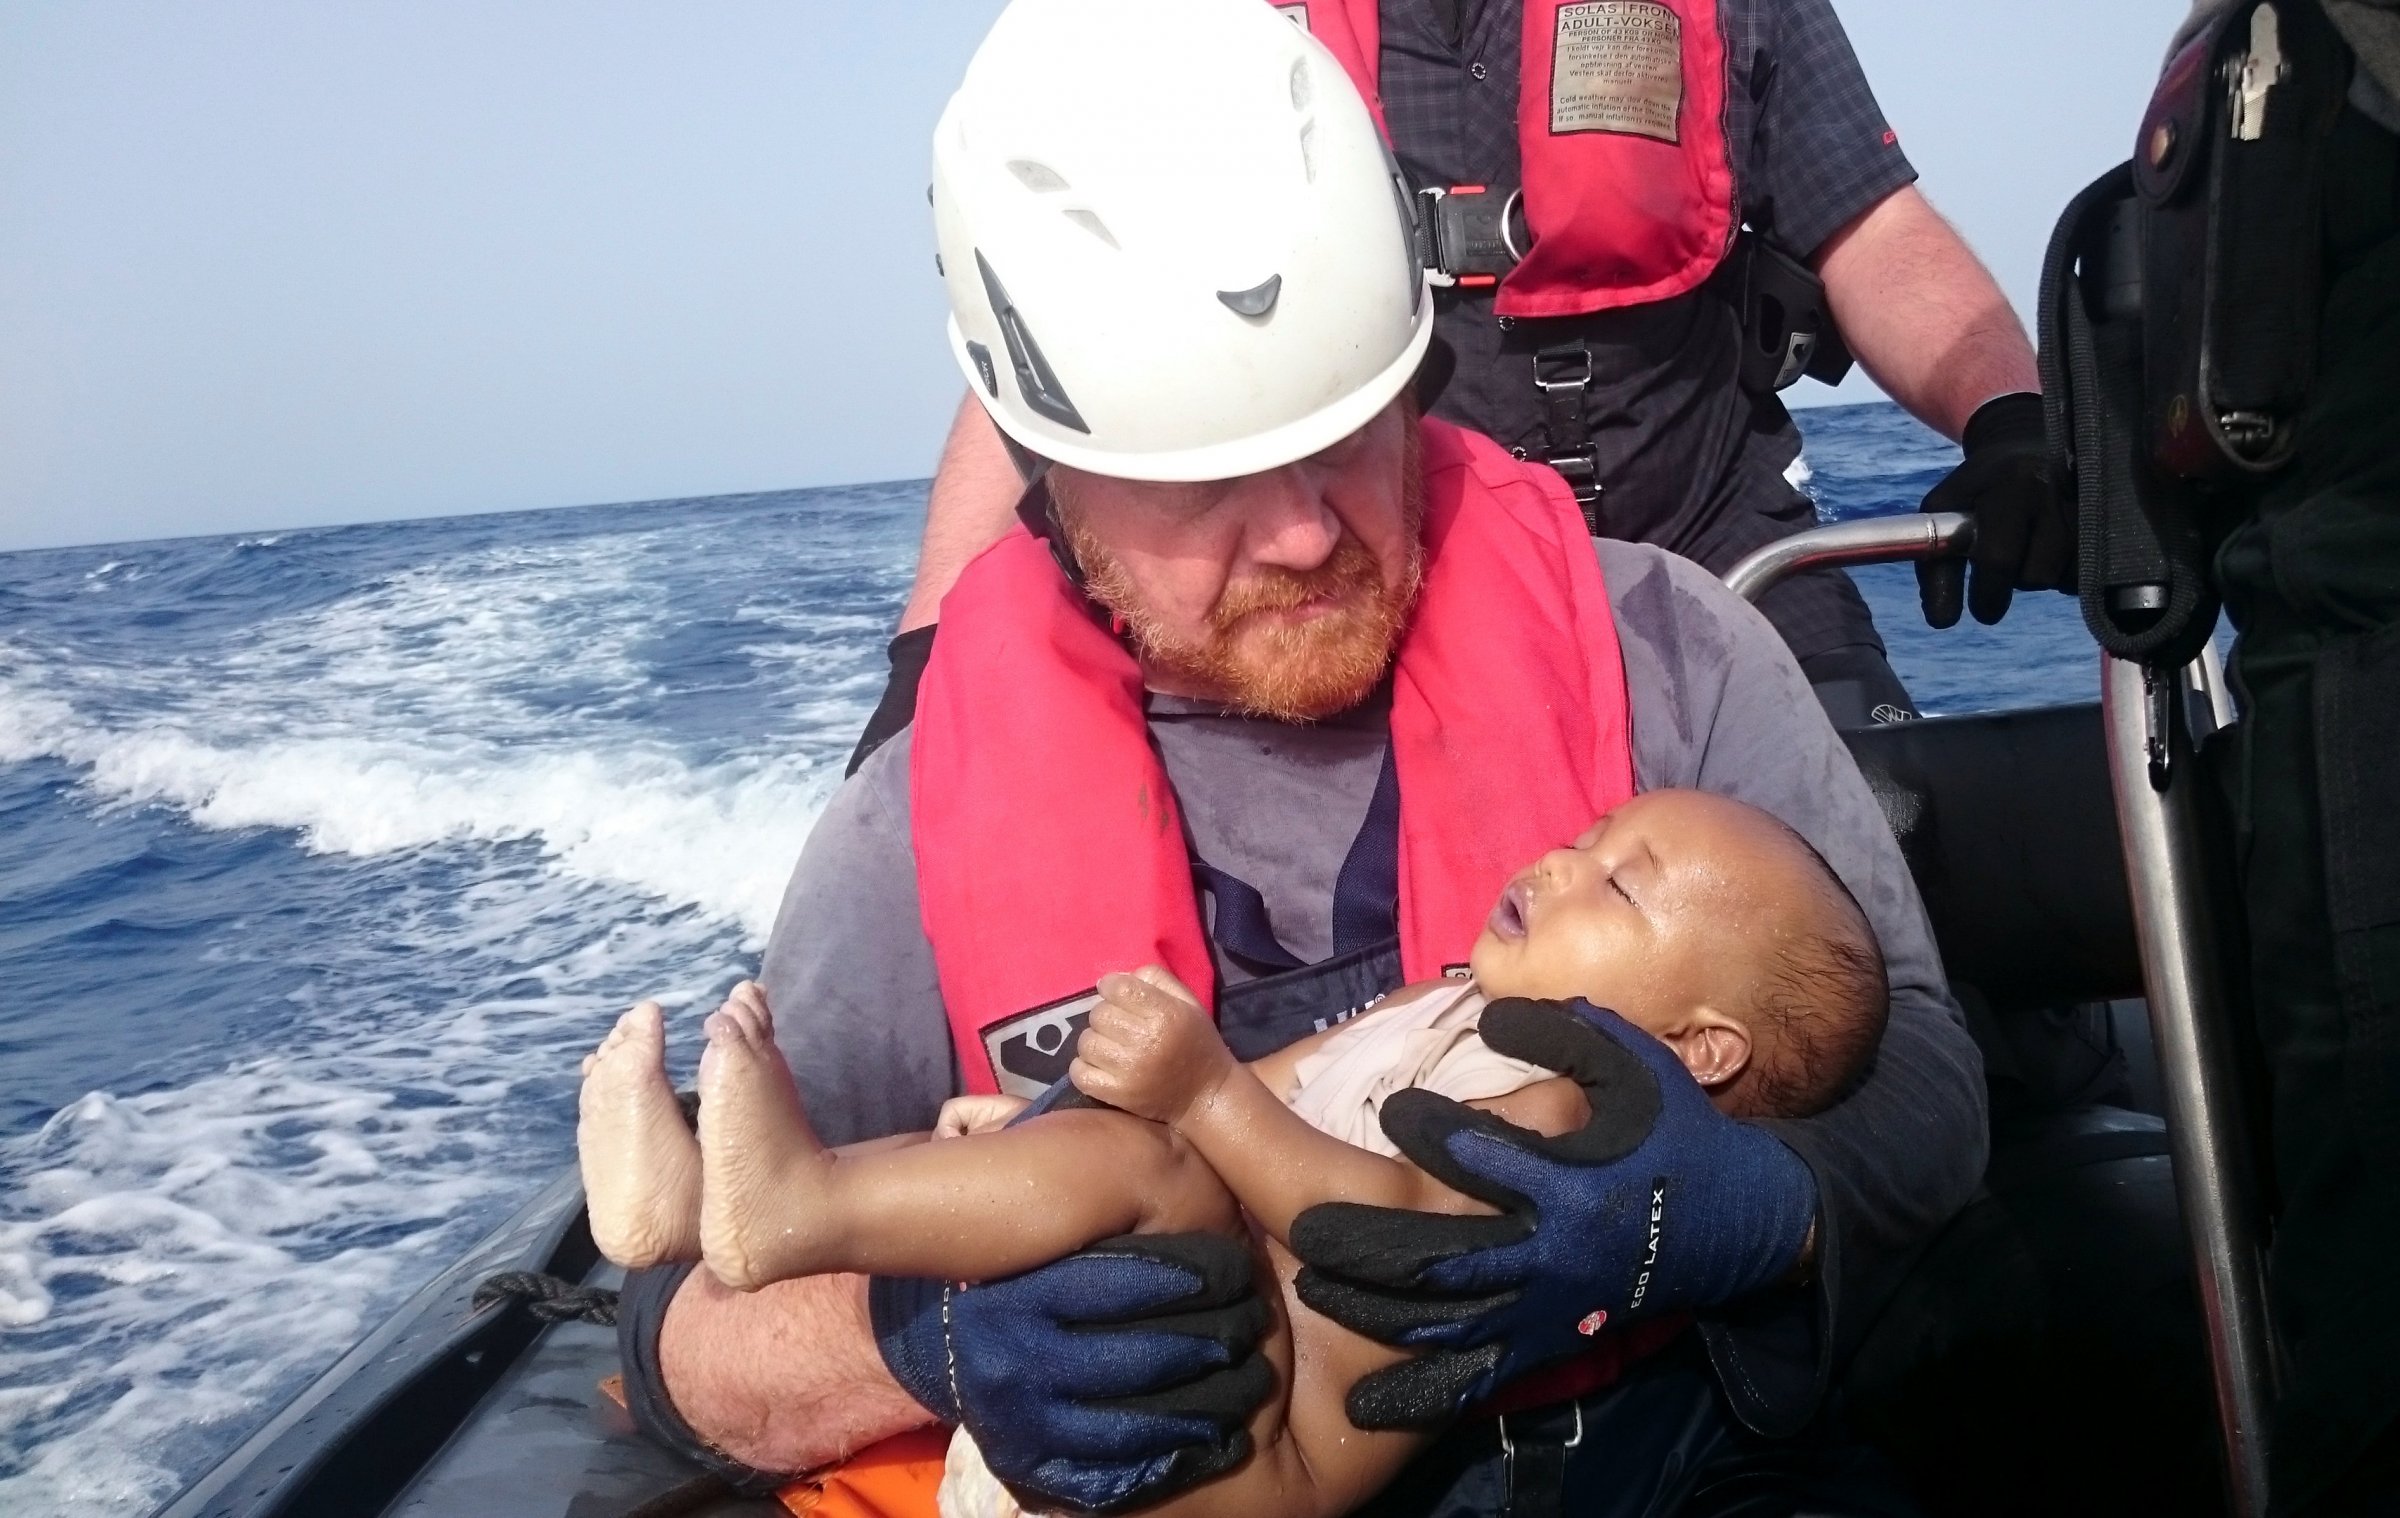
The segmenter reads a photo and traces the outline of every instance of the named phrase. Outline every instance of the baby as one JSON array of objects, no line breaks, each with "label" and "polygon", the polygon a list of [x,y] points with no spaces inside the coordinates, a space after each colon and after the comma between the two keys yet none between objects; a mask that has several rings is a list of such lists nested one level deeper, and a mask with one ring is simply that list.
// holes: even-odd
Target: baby
[{"label": "baby", "polygon": [[[1400,1159],[1376,1119],[1391,1092],[1421,1085],[1550,1136],[1577,1130],[1590,1115],[1579,1085],[1489,1048],[1476,1033],[1485,997],[1578,998],[1612,1009],[1669,1048],[1721,1109],[1736,1116],[1805,1116],[1834,1102],[1880,1040],[1889,992],[1866,917],[1815,851],[1765,812],[1705,792],[1657,791],[1633,799],[1511,880],[1471,952],[1472,978],[1408,986],[1348,1022],[1246,1066],[1236,1061],[1190,993],[1158,968],[1106,977],[1069,1078],[1108,1107],[1054,1110],[1011,1125],[1026,1104],[1010,1097],[964,1097],[945,1106],[935,1133],[828,1151],[810,1130],[759,990],[746,984],[708,1021],[697,1140],[686,1128],[663,1072],[660,1014],[652,1003],[633,1010],[586,1063],[579,1142],[594,1235],[607,1256],[630,1267],[695,1256],[737,1290],[811,1273],[854,1272],[978,1281],[1018,1274],[1120,1233],[1250,1230],[1282,1285],[1266,1349],[1281,1391],[1252,1420],[1253,1456],[1157,1510],[1179,1514],[1342,1514],[1382,1489],[1429,1436],[1355,1429],[1343,1408],[1354,1381],[1405,1356],[1316,1316],[1292,1296],[1288,1233],[1302,1210],[1332,1200],[1460,1215],[1493,1210]],[[966,1501],[965,1440],[954,1448],[946,1511]]]}]

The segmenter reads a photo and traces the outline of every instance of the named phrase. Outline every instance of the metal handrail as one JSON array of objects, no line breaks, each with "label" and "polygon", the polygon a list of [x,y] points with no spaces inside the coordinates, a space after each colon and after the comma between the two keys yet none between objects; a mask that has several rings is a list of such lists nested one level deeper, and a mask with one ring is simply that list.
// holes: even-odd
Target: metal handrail
[{"label": "metal handrail", "polygon": [[2236,1518],[2261,1518],[2266,1508],[2265,1440],[2276,1369],[2265,1294],[2264,1216],[2242,1099],[2242,1082],[2230,1004],[2206,887],[2195,763],[2184,691],[2196,686],[2218,716],[2224,694],[2211,649],[2177,677],[2104,655],[2102,679],[2106,740],[2179,1197],[2195,1265],[2232,1504]]},{"label": "metal handrail", "polygon": [[[2275,1383],[2274,1343],[2265,1300],[2264,1217],[2246,1122],[2228,998],[2203,876],[2201,826],[2196,800],[2191,696],[2200,699],[2212,728],[2234,719],[2222,665],[2213,646],[2177,675],[2159,675],[2104,654],[2101,675],[2104,729],[2160,1076],[2181,1209],[2196,1268],[2233,1512],[2240,1518],[2260,1518],[2266,1507],[2264,1436]],[[1802,569],[1963,555],[1973,543],[1973,522],[1961,513],[1915,513],[1850,521],[1797,534],[1753,552],[1725,575],[1725,583],[1748,601]]]},{"label": "metal handrail", "polygon": [[1808,569],[1901,561],[1964,554],[1973,544],[1974,520],[1963,513],[1912,513],[1860,519],[1811,529],[1763,546],[1740,561],[1724,577],[1724,583],[1745,599],[1755,602],[1765,591],[1791,575]]}]

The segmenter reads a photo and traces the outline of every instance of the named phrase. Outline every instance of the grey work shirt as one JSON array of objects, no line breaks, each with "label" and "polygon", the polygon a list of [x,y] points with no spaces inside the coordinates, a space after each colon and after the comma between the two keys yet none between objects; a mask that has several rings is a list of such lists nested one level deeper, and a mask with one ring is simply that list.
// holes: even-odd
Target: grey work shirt
[{"label": "grey work shirt", "polygon": [[[1739,798],[1780,817],[1817,847],[1866,908],[1885,954],[1893,997],[1890,1022],[1871,1074],[1846,1102],[1815,1118],[1766,1124],[1809,1163],[1821,1194],[1816,1291],[1775,1293],[1703,1328],[1728,1394],[1754,1428],[1787,1433],[1813,1413],[1833,1360],[1856,1341],[1896,1281],[1908,1253],[1969,1199],[1985,1167],[1986,1123],[1981,1061],[1950,996],[1914,882],[1866,785],[1783,644],[1762,617],[1695,565],[1654,547],[1603,540],[1597,544],[1623,647],[1638,788],[1694,787]],[[909,736],[881,747],[836,795],[808,841],[779,913],[762,972],[783,1044],[820,1134],[836,1143],[927,1127],[959,1083],[933,958],[919,914],[909,817]],[[1153,698],[1150,727],[1199,856],[1260,888],[1279,939],[1305,960],[1328,954],[1333,883],[1371,800],[1386,740],[1379,713],[1302,727]],[[1110,861],[1092,860],[1094,888],[1105,889]],[[1220,976],[1242,977],[1219,953]]]}]

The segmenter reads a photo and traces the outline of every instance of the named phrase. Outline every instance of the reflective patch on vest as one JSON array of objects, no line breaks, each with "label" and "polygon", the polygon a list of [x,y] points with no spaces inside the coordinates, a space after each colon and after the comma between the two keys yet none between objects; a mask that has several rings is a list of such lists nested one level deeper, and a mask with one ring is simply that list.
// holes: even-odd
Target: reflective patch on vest
[{"label": "reflective patch on vest", "polygon": [[1666,6],[1646,0],[1589,0],[1558,9],[1551,86],[1550,129],[1553,135],[1593,132],[1639,135],[1672,144],[1680,142],[1679,115],[1684,83],[1680,18]]},{"label": "reflective patch on vest", "polygon": [[1002,1093],[1032,1100],[1066,1077],[1081,1035],[1101,997],[1095,989],[1019,1014],[985,1028],[980,1035]]},{"label": "reflective patch on vest", "polygon": [[1304,2],[1295,4],[1279,4],[1274,7],[1286,18],[1306,32],[1312,31],[1309,20],[1308,7]]}]

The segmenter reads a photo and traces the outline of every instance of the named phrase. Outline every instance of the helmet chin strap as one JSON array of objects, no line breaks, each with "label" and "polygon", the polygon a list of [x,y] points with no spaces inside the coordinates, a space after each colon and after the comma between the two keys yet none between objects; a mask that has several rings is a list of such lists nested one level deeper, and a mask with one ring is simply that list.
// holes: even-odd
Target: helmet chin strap
[{"label": "helmet chin strap", "polygon": [[1407,393],[1413,396],[1416,411],[1420,414],[1432,413],[1456,372],[1457,362],[1455,350],[1437,333],[1431,340]]},{"label": "helmet chin strap", "polygon": [[1021,444],[995,421],[994,430],[1024,487],[1015,508],[1018,519],[1033,536],[1047,545],[1053,558],[1078,592],[1085,590],[1087,578],[1069,548],[1046,480],[1054,462]]},{"label": "helmet chin strap", "polygon": [[1053,461],[1027,448],[995,423],[994,428],[1012,465],[1024,483],[1029,486],[1043,479],[1051,468]]},{"label": "helmet chin strap", "polygon": [[1069,546],[1047,479],[1050,462],[1019,447],[1002,435],[1028,484],[1014,508],[1020,522],[1037,539],[1046,544],[1054,561],[1079,593],[1087,592],[1088,578]]}]

